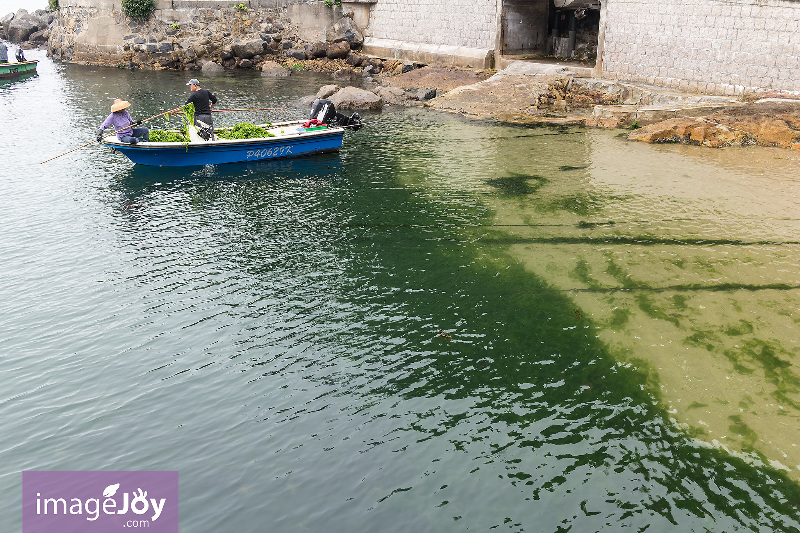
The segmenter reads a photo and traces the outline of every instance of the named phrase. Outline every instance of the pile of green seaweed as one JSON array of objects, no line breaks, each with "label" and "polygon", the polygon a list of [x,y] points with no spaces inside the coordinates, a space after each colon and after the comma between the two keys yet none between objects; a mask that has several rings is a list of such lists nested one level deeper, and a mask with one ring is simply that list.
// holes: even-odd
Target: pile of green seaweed
[{"label": "pile of green seaweed", "polygon": [[257,126],[247,122],[237,124],[231,127],[216,129],[215,133],[218,139],[245,139],[269,137],[274,137],[274,134],[271,133],[264,127],[269,128],[272,124],[264,124],[265,127]]},{"label": "pile of green seaweed", "polygon": [[[215,134],[218,139],[235,140],[256,138],[273,137],[276,136],[265,129],[271,127],[271,123],[258,126],[251,123],[244,122],[233,126],[216,129]],[[189,103],[184,109],[184,116],[187,120],[181,129],[179,130],[155,129],[150,131],[150,142],[171,142],[186,143],[190,142],[187,132],[186,124],[189,124],[188,119],[194,115],[192,108],[188,114],[185,108],[191,105],[193,109],[193,104]]]}]

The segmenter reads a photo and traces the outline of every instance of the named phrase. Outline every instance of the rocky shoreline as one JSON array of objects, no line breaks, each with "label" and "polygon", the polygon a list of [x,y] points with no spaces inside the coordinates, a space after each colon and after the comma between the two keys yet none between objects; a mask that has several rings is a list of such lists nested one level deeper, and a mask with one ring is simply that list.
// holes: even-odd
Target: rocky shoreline
[{"label": "rocky shoreline", "polygon": [[630,90],[614,84],[570,74],[566,68],[533,75],[508,69],[499,72],[448,67],[428,66],[413,62],[373,57],[360,53],[364,32],[354,21],[352,12],[344,12],[324,41],[306,42],[283,9],[240,10],[235,8],[197,8],[191,22],[168,24],[151,17],[147,22],[135,21],[118,13],[114,22],[125,30],[120,46],[77,50],[76,37],[89,28],[90,19],[97,14],[85,9],[63,8],[58,14],[44,9],[29,13],[23,9],[0,19],[0,36],[27,48],[47,46],[48,56],[72,62],[129,69],[165,69],[197,71],[210,76],[228,71],[256,70],[266,77],[285,77],[300,69],[328,73],[334,82],[357,84],[365,89],[332,85],[322,88],[316,97],[329,97],[342,109],[379,109],[384,105],[422,106],[475,118],[516,124],[590,127],[627,129],[629,140],[653,143],[683,143],[717,148],[754,145],[800,149],[800,97],[791,94],[767,93],[724,102],[708,107],[678,104],[664,113],[645,116],[638,112],[645,106],[643,97],[631,104]]}]

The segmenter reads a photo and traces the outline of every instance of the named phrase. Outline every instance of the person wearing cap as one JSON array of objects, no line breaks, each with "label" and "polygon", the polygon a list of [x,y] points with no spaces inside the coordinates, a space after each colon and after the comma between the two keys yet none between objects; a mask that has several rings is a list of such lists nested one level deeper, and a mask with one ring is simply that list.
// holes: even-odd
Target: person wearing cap
[{"label": "person wearing cap", "polygon": [[196,79],[190,79],[187,84],[192,92],[185,104],[193,103],[195,110],[194,118],[195,126],[199,129],[209,129],[210,138],[216,141],[213,130],[212,108],[217,102],[217,97],[208,90],[200,87],[200,82]]},{"label": "person wearing cap", "polygon": [[127,101],[119,99],[115,99],[111,107],[111,112],[98,129],[97,141],[100,142],[103,137],[103,131],[107,128],[113,128],[119,140],[125,143],[136,144],[140,141],[149,142],[149,129],[146,127],[139,127],[133,128],[130,126],[139,126],[141,121],[134,122],[127,109],[131,104]]}]

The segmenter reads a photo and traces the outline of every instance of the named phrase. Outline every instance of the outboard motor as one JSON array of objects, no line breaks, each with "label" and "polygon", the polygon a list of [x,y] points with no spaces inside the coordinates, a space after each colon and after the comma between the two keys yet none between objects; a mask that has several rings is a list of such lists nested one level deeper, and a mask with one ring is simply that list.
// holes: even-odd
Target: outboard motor
[{"label": "outboard motor", "polygon": [[324,99],[317,99],[313,102],[309,118],[309,120],[319,120],[319,121],[327,124],[331,124],[335,123],[336,115],[337,115],[334,104],[330,100]]},{"label": "outboard motor", "polygon": [[354,113],[349,117],[337,112],[333,103],[327,99],[317,99],[313,102],[311,111],[309,116],[309,120],[315,120],[331,125],[351,128],[354,132],[363,126],[359,113]]}]

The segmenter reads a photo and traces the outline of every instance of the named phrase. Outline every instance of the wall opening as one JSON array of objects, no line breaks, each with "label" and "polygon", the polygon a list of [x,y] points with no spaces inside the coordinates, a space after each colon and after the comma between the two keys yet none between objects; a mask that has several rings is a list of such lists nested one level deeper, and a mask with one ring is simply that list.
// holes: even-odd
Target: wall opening
[{"label": "wall opening", "polygon": [[503,0],[501,26],[501,54],[505,56],[519,56],[523,59],[552,58],[577,61],[593,66],[596,60],[600,21],[600,4],[598,0]]}]

